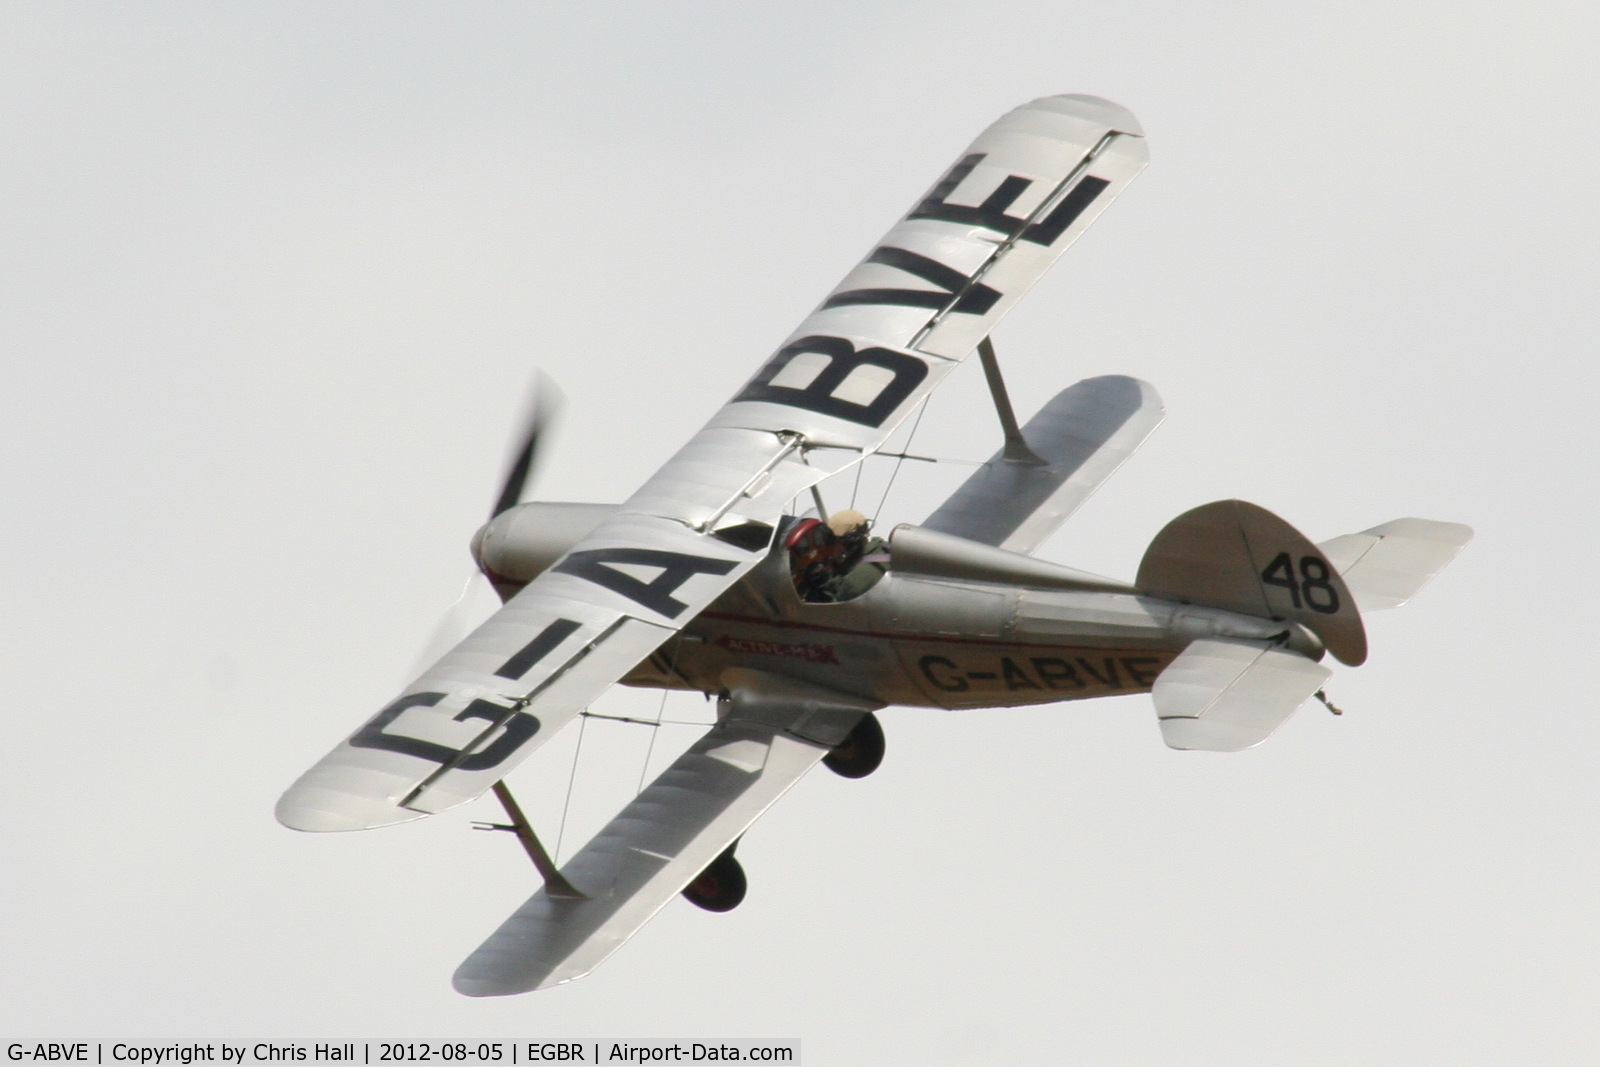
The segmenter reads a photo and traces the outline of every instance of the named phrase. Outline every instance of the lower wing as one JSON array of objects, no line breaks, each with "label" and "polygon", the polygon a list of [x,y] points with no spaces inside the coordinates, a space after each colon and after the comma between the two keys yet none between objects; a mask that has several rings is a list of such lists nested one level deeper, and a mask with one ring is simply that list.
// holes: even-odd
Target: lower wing
[{"label": "lower wing", "polygon": [[586,975],[613,953],[735,842],[753,822],[847,735],[864,714],[878,705],[746,671],[736,671],[738,686],[724,705],[725,718],[642,792],[561,869],[565,878],[583,897],[553,896],[543,889],[533,895],[459,967],[453,979],[456,990],[470,996],[508,995],[546,988]]}]

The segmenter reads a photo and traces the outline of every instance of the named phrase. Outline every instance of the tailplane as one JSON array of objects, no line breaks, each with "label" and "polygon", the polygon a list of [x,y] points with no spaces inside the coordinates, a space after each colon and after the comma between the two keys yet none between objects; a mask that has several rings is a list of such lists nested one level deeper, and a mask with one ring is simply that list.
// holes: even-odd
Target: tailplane
[{"label": "tailplane", "polygon": [[[1175,518],[1153,539],[1140,565],[1136,585],[1140,594],[1295,624],[1312,635],[1341,662],[1354,667],[1364,662],[1368,650],[1360,612],[1402,605],[1453,558],[1473,536],[1469,526],[1403,518],[1315,545],[1279,517],[1253,504],[1230,499],[1201,506]],[[1321,663],[1316,643],[1286,624],[1287,633],[1277,640],[1195,639],[1158,677],[1151,691],[1164,741],[1172,748],[1235,751],[1261,743],[1322,686],[1332,672]]]},{"label": "tailplane", "polygon": [[1202,639],[1193,641],[1158,677],[1151,692],[1164,742],[1172,749],[1238,751],[1264,742],[1301,704],[1315,694],[1332,672],[1327,667],[1265,641]]},{"label": "tailplane", "polygon": [[1362,532],[1339,536],[1316,545],[1340,573],[1362,612],[1398,607],[1406,602],[1452,560],[1473,537],[1471,526],[1413,518],[1400,518]]}]

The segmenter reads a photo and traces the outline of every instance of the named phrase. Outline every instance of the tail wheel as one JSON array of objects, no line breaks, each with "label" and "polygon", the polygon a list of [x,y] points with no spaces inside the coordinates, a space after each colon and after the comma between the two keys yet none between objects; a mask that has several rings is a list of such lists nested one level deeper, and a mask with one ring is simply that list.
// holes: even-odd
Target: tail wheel
[{"label": "tail wheel", "polygon": [[742,902],[747,892],[747,879],[742,867],[733,854],[733,846],[729,846],[681,892],[685,898],[700,908],[714,912],[730,911]]},{"label": "tail wheel", "polygon": [[846,738],[827,755],[822,760],[832,771],[846,778],[861,778],[870,774],[878,768],[884,758],[886,743],[884,732],[874,714],[866,713]]}]

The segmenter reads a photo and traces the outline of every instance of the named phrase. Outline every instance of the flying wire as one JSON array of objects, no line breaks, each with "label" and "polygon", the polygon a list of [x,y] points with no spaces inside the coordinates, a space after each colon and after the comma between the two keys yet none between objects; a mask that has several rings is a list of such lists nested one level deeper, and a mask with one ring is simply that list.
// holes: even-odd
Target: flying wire
[{"label": "flying wire", "polygon": [[928,398],[924,397],[920,404],[917,416],[902,451],[898,456],[877,508],[872,519],[872,525],[876,526],[887,499],[900,470],[905,461],[905,455],[914,440],[922,419],[926,412]]},{"label": "flying wire", "polygon": [[581,717],[579,734],[569,775],[569,781],[554,853],[556,864],[559,868],[560,853],[575,783],[576,770],[583,743],[585,730],[589,716],[586,711]]},{"label": "flying wire", "polygon": [[[636,796],[643,791],[651,757],[656,740],[659,735],[659,727],[663,720],[666,701],[670,690],[664,686],[655,721],[652,725],[657,728],[652,731],[642,767],[636,792]],[[667,674],[669,678],[676,674],[676,665],[683,641],[680,631],[674,643],[672,657]]]}]

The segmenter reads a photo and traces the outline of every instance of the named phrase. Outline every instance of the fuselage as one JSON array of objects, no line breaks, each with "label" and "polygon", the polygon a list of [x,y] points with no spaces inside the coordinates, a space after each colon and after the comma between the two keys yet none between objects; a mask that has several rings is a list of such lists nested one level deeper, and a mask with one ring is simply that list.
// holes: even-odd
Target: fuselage
[{"label": "fuselage", "polygon": [[859,598],[843,603],[809,603],[798,598],[783,558],[770,558],[706,611],[623,680],[625,684],[719,691],[723,673],[733,668],[757,669],[888,704],[953,708],[1019,705],[1148,690],[1158,674],[1187,643],[1172,633],[1160,605],[1125,595],[1046,592],[889,574]]},{"label": "fuselage", "polygon": [[776,546],[759,565],[621,680],[626,685],[723,693],[730,669],[756,670],[882,703],[955,709],[1035,704],[1149,691],[1158,674],[1196,637],[1214,636],[1265,638],[1283,636],[1284,623],[1142,596],[1118,593],[1045,590],[890,573],[861,596],[842,603],[806,603],[796,592],[786,552]]}]

